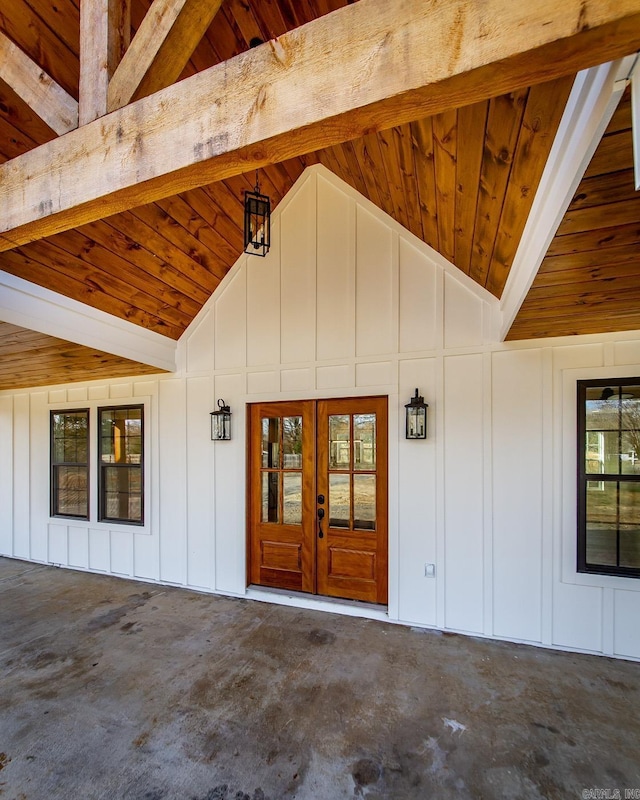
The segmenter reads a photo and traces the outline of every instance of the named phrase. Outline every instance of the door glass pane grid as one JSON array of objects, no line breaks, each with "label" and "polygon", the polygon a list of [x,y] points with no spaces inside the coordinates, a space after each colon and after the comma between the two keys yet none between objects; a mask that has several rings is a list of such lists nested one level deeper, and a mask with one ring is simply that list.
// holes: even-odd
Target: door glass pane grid
[{"label": "door glass pane grid", "polygon": [[329,415],[329,474],[328,478],[329,490],[329,523],[331,527],[349,530],[376,530],[376,469],[377,463],[376,440],[376,414],[360,414],[346,415]]},{"label": "door glass pane grid", "polygon": [[302,505],[303,421],[301,416],[263,418],[261,424],[262,435],[261,480],[261,490],[262,502],[261,521],[265,523],[295,525],[302,525]]}]

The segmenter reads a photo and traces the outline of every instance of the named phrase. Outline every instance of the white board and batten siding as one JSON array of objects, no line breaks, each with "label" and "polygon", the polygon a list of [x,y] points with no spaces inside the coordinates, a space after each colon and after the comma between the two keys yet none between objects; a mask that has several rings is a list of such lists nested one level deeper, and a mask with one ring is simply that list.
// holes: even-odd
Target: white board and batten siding
[{"label": "white board and batten siding", "polygon": [[[273,215],[272,248],[266,259],[242,256],[181,339],[177,374],[0,394],[0,552],[7,556],[240,596],[246,595],[246,404],[260,401],[383,394],[389,396],[389,620],[573,650],[640,659],[640,581],[575,573],[575,381],[581,378],[640,374],[640,332],[506,344],[500,343],[498,301],[321,166],[307,170]],[[49,518],[49,413],[55,409],[135,402],[145,402],[147,506],[144,528],[67,520]],[[429,438],[418,442],[404,440],[404,408],[417,386],[429,405]],[[232,442],[210,442],[209,414],[220,397],[232,407]],[[425,577],[425,565],[435,564],[435,577]]]}]

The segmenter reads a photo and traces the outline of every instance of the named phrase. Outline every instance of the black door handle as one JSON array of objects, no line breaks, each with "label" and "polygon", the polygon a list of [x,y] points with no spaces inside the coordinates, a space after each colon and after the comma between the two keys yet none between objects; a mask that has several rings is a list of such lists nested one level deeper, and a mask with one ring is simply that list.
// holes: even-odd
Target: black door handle
[{"label": "black door handle", "polygon": [[322,528],[322,521],[325,515],[325,512],[323,508],[319,508],[317,511],[319,531],[318,534],[318,538],[323,539],[324,535]]}]

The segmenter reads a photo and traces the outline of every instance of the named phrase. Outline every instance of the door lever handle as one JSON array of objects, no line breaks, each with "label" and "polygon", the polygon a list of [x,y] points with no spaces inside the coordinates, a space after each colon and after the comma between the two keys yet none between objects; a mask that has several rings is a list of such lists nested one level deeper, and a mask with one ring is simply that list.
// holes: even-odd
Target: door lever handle
[{"label": "door lever handle", "polygon": [[322,521],[325,515],[325,512],[323,508],[319,508],[317,511],[319,531],[318,534],[318,538],[323,539],[324,535],[322,528]]}]

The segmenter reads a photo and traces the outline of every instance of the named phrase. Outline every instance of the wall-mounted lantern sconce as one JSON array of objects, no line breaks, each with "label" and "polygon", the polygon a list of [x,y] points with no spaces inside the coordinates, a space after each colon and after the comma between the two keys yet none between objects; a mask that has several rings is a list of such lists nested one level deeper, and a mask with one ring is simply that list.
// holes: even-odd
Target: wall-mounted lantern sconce
[{"label": "wall-mounted lantern sconce", "polygon": [[409,403],[405,405],[406,413],[406,439],[427,439],[427,411],[428,405],[424,401],[424,397],[419,395],[417,387],[413,396]]},{"label": "wall-mounted lantern sconce", "polygon": [[270,200],[268,196],[259,193],[258,173],[256,172],[255,192],[245,191],[244,218],[244,253],[265,257],[270,247]]},{"label": "wall-mounted lantern sconce", "polygon": [[230,425],[231,423],[231,414],[230,407],[225,404],[224,400],[219,399],[217,402],[218,406],[218,410],[211,413],[211,441],[224,440],[231,440],[231,435]]}]

